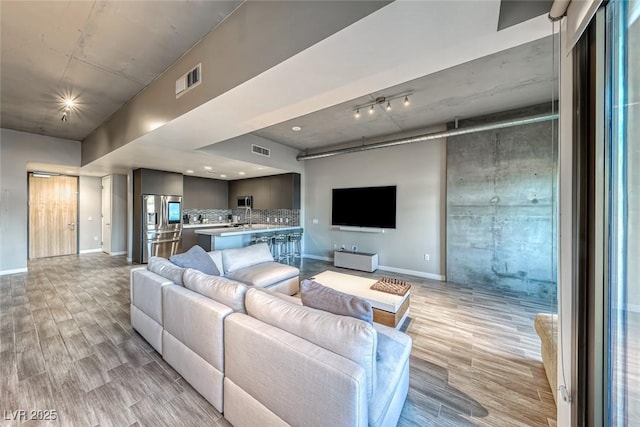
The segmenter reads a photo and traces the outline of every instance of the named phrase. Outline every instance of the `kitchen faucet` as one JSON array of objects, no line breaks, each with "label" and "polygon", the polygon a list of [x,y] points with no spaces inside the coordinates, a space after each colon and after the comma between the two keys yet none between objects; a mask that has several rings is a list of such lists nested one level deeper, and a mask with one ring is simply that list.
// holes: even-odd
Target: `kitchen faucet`
[{"label": "kitchen faucet", "polygon": [[245,209],[245,223],[247,219],[248,216],[248,220],[249,228],[252,228],[252,222],[251,211],[251,207],[249,206],[248,205]]}]

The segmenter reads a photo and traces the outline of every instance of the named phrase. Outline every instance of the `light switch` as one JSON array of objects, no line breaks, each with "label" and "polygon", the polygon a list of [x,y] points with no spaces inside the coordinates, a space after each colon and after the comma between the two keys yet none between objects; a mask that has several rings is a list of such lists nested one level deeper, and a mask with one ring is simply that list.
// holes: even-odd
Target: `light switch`
[{"label": "light switch", "polygon": [[313,224],[318,224],[319,222],[319,220],[318,219],[314,219],[312,220]]}]

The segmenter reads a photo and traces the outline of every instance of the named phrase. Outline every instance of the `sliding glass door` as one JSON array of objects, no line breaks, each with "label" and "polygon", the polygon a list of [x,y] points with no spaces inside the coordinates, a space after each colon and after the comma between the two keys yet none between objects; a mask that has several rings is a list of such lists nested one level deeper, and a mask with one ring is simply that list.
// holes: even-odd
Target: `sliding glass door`
[{"label": "sliding glass door", "polygon": [[608,270],[605,278],[607,293],[606,310],[608,329],[606,333],[606,415],[609,426],[640,426],[640,1],[610,1],[606,7],[607,22],[606,31],[606,95],[605,132],[607,150],[606,163],[608,170],[607,212],[608,219],[608,239],[606,263]]}]

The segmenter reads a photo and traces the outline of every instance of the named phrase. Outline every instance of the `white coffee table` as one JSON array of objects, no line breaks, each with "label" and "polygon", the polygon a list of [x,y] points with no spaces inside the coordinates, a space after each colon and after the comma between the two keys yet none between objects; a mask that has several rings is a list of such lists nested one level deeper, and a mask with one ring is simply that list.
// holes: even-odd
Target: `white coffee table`
[{"label": "white coffee table", "polygon": [[388,293],[370,289],[373,284],[377,282],[377,279],[365,278],[347,274],[330,271],[325,271],[311,278],[321,284],[341,292],[360,297],[369,301],[373,308],[373,318],[374,322],[383,324],[398,329],[403,324],[409,313],[410,297],[410,290],[403,296]]}]

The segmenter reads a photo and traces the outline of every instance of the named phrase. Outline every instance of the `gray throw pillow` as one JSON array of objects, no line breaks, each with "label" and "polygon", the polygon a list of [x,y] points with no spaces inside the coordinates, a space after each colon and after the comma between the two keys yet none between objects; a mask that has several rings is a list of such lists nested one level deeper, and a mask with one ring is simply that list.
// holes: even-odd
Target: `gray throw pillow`
[{"label": "gray throw pillow", "polygon": [[371,323],[373,322],[373,313],[371,304],[362,298],[337,291],[333,289],[311,280],[304,280],[300,285],[301,298],[303,305],[313,308],[330,312],[334,314],[353,317]]},{"label": "gray throw pillow", "polygon": [[209,275],[221,275],[213,260],[202,247],[195,245],[187,251],[183,253],[174,255],[169,258],[171,262],[181,267],[194,269]]}]

